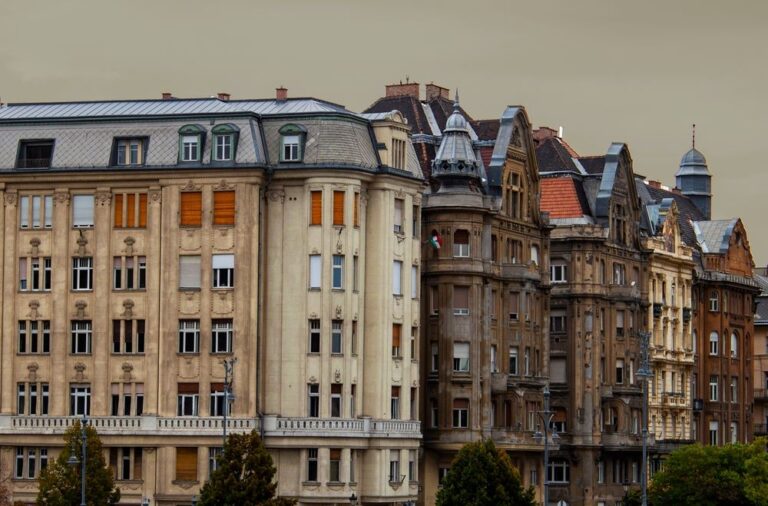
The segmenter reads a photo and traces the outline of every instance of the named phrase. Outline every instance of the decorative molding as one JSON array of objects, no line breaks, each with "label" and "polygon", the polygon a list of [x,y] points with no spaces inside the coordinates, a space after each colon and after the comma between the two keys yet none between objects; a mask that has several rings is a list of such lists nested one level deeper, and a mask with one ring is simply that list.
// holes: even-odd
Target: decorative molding
[{"label": "decorative molding", "polygon": [[340,320],[343,319],[343,309],[341,305],[337,305],[335,309],[335,311],[336,319]]},{"label": "decorative molding", "polygon": [[131,382],[134,378],[132,374],[132,372],[134,368],[132,364],[127,362],[124,362],[121,366],[121,367],[123,371],[123,380],[126,382]]},{"label": "decorative molding", "polygon": [[317,382],[317,378],[313,375],[308,378],[308,382],[311,384],[316,384]]},{"label": "decorative molding", "polygon": [[35,299],[30,301],[28,305],[30,309],[30,311],[27,315],[29,319],[33,320],[37,320],[39,317],[38,309],[40,305],[39,301]]},{"label": "decorative molding", "polygon": [[5,195],[4,201],[6,206],[16,206],[18,199],[18,194],[14,192],[7,192]]},{"label": "decorative molding", "polygon": [[231,191],[235,189],[234,185],[231,185],[227,183],[225,179],[222,179],[218,184],[213,187],[213,191]]},{"label": "decorative molding", "polygon": [[86,365],[81,362],[77,362],[74,366],[75,371],[75,377],[76,381],[83,381],[85,378],[84,372],[86,369]]},{"label": "decorative molding", "polygon": [[97,191],[95,194],[95,198],[97,205],[102,206],[110,206],[112,198],[112,193],[109,191]]},{"label": "decorative molding", "polygon": [[341,373],[339,369],[336,369],[334,373],[334,383],[341,383]]},{"label": "decorative molding", "polygon": [[68,206],[70,202],[70,194],[67,192],[54,192],[54,205],[63,205]]},{"label": "decorative molding", "polygon": [[201,186],[197,185],[195,185],[193,181],[189,180],[185,185],[180,188],[181,191],[199,191],[201,190]]},{"label": "decorative molding", "polygon": [[78,319],[83,319],[87,316],[86,315],[85,309],[87,308],[87,304],[84,300],[79,300],[75,302],[76,311],[75,316]]},{"label": "decorative molding", "polygon": [[124,310],[124,312],[120,315],[123,317],[127,319],[131,319],[133,316],[133,308],[135,304],[134,304],[133,300],[129,299],[127,299],[122,303]]},{"label": "decorative molding", "polygon": [[149,200],[154,203],[159,203],[161,199],[161,191],[159,190],[150,190],[148,193]]},{"label": "decorative molding", "polygon": [[88,239],[84,236],[83,230],[79,230],[79,235],[76,242],[78,246],[76,253],[77,256],[82,257],[87,255],[86,245],[88,244]]},{"label": "decorative molding", "polygon": [[27,365],[28,375],[28,379],[33,382],[37,380],[37,372],[39,368],[39,366],[37,362],[32,362]]},{"label": "decorative molding", "polygon": [[315,312],[311,312],[309,316],[310,319],[318,319],[318,314]]},{"label": "decorative molding", "polygon": [[30,254],[34,257],[40,256],[39,255],[39,247],[41,243],[41,240],[37,237],[32,237],[29,242],[31,247]]}]

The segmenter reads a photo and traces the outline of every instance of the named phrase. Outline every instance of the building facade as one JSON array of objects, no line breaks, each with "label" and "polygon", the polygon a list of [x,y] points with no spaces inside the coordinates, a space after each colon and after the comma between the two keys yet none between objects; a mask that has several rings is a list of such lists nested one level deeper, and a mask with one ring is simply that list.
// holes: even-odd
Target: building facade
[{"label": "building facade", "polygon": [[[0,160],[2,201],[2,370],[0,374],[0,465],[11,472],[10,486],[15,501],[34,502],[39,472],[61,450],[63,430],[85,415],[100,434],[126,504],[139,504],[144,496],[159,504],[188,504],[209,475],[221,446],[225,409],[229,432],[259,430],[276,462],[280,495],[298,498],[300,503],[348,503],[352,493],[363,503],[400,503],[417,499],[417,462],[421,433],[417,407],[420,398],[418,349],[420,256],[419,223],[422,174],[409,140],[409,128],[397,113],[367,117],[316,99],[288,99],[282,88],[274,100],[233,101],[225,93],[214,99],[52,104],[20,104],[0,107]],[[235,400],[226,398],[223,360],[237,358],[231,385]]]},{"label": "building facade", "polygon": [[768,270],[764,267],[755,270],[754,278],[761,287],[761,294],[756,297],[754,326],[755,332],[753,342],[753,397],[754,401],[753,416],[753,433],[755,437],[768,435]]}]

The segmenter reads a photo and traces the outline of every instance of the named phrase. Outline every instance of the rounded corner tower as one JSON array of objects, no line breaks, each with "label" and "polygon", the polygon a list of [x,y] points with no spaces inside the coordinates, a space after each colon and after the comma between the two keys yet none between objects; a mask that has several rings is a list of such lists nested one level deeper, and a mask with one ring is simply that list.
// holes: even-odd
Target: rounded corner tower
[{"label": "rounded corner tower", "polygon": [[680,189],[681,193],[689,198],[703,214],[707,220],[711,219],[711,175],[708,169],[706,159],[703,154],[694,147],[693,147],[682,157],[679,168],[675,175],[676,179],[676,186]]}]

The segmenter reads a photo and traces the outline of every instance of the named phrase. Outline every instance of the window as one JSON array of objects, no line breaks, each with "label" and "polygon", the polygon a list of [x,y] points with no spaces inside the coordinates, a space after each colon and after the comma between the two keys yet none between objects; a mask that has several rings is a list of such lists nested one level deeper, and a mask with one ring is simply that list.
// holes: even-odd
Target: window
[{"label": "window", "polygon": [[616,384],[623,384],[624,380],[624,360],[622,359],[617,359],[616,362]]},{"label": "window", "polygon": [[333,191],[333,225],[339,226],[343,226],[345,224],[344,213],[344,205],[345,191]]},{"label": "window", "polygon": [[409,450],[408,453],[409,457],[408,470],[408,477],[409,481],[414,482],[418,480],[417,473],[417,465],[416,450]]},{"label": "window", "polygon": [[353,214],[353,224],[356,228],[360,226],[360,193],[354,193]]},{"label": "window", "polygon": [[357,255],[353,255],[353,291],[358,293],[359,289],[359,258]]},{"label": "window", "polygon": [[452,416],[453,428],[468,428],[469,399],[454,399],[453,402]]},{"label": "window", "polygon": [[712,447],[718,445],[719,438],[718,435],[718,431],[719,423],[716,421],[709,421],[709,443]]},{"label": "window", "polygon": [[350,409],[349,414],[350,418],[356,418],[356,384],[351,384],[350,387]]},{"label": "window", "polygon": [[179,130],[180,138],[180,154],[179,158],[180,162],[199,162],[201,159],[203,140],[205,130],[201,127],[197,125],[186,125]]},{"label": "window", "polygon": [[626,285],[626,269],[624,265],[625,264],[615,263],[613,265],[614,271],[613,284],[618,285]]},{"label": "window", "polygon": [[430,371],[434,373],[438,372],[439,362],[438,347],[438,343],[432,342],[430,346],[431,350]]},{"label": "window", "polygon": [[27,383],[21,382],[17,384],[17,415],[49,415],[49,383]]},{"label": "window", "polygon": [[111,416],[141,416],[143,413],[144,400],[143,383],[112,383],[111,388]]},{"label": "window", "polygon": [[518,375],[518,355],[519,351],[517,346],[510,346],[509,353],[509,375]]},{"label": "window", "polygon": [[144,138],[125,138],[123,139],[115,139],[114,146],[113,160],[112,161],[113,165],[123,166],[140,165],[144,164],[146,141]]},{"label": "window", "polygon": [[454,286],[453,291],[453,314],[464,316],[469,315],[469,287]]},{"label": "window", "polygon": [[711,290],[709,296],[709,311],[711,311],[715,312],[719,310],[719,295],[717,291],[715,290]]},{"label": "window", "polygon": [[209,447],[209,479],[213,472],[218,469],[219,465],[218,461],[221,455],[223,455],[223,447]]},{"label": "window", "polygon": [[179,257],[179,289],[199,289],[201,286],[201,256],[183,255]]},{"label": "window", "polygon": [[71,321],[71,349],[70,353],[75,354],[91,354],[92,329],[92,325],[91,321]]},{"label": "window", "polygon": [[389,481],[393,483],[401,481],[400,468],[400,450],[396,449],[390,449],[389,452]]},{"label": "window", "polygon": [[237,144],[239,137],[239,128],[232,124],[221,124],[213,127],[211,132],[213,136],[213,148],[212,159],[215,161],[234,161],[237,148]]},{"label": "window", "polygon": [[524,354],[524,375],[526,376],[530,376],[531,374],[530,361],[530,347],[525,347]]},{"label": "window", "polygon": [[54,140],[21,140],[19,148],[16,166],[18,168],[46,168],[51,166],[54,144]]},{"label": "window", "polygon": [[470,352],[469,343],[454,343],[453,358],[453,372],[469,372],[470,362]]},{"label": "window", "polygon": [[498,372],[497,357],[497,346],[495,345],[491,345],[490,352],[490,369],[492,373],[494,373]]},{"label": "window", "polygon": [[310,194],[310,225],[322,225],[322,191],[311,191]]},{"label": "window", "polygon": [[439,315],[439,292],[438,287],[433,285],[429,287],[430,297],[429,296],[430,311],[430,315]]},{"label": "window", "polygon": [[406,161],[407,145],[405,140],[392,138],[392,167],[405,170],[406,166]]},{"label": "window", "polygon": [[436,399],[430,399],[430,428],[438,428],[438,418],[439,414],[438,403]]},{"label": "window", "polygon": [[122,228],[145,228],[147,223],[147,193],[119,193],[114,195],[113,207],[114,211],[113,222],[113,228],[117,229]]},{"label": "window", "polygon": [[199,320],[179,320],[179,353],[198,353],[199,351],[200,325]]},{"label": "window", "polygon": [[420,208],[416,205],[412,205],[412,237],[416,238],[420,237]]},{"label": "window", "polygon": [[180,192],[180,220],[179,224],[182,226],[195,227],[200,227],[202,224],[202,192]]},{"label": "window", "polygon": [[109,448],[110,465],[114,474],[114,479],[118,481],[123,480],[142,480],[142,461],[143,449],[139,447],[135,448],[126,447],[118,448]]},{"label": "window", "polygon": [[72,198],[72,210],[73,227],[78,228],[92,228],[94,225],[94,195],[74,195]]},{"label": "window", "polygon": [[225,385],[224,383],[219,382],[210,384],[210,416],[224,416],[226,407],[227,415],[230,411],[230,406],[227,400],[227,395]]},{"label": "window", "polygon": [[301,155],[300,151],[301,143],[301,137],[298,135],[286,135],[282,137],[282,157],[281,161],[287,162],[294,161],[301,161]]},{"label": "window", "polygon": [[319,388],[319,384],[308,384],[308,417],[319,417],[319,399],[320,393]]},{"label": "window", "polygon": [[141,256],[137,257],[113,257],[113,290],[133,290],[135,289],[142,290],[146,289],[146,257]]},{"label": "window", "polygon": [[330,411],[330,416],[336,418],[341,417],[342,411],[342,393],[343,385],[337,383],[331,384]]},{"label": "window", "polygon": [[411,299],[418,299],[418,290],[419,280],[418,271],[418,267],[414,265],[411,270]]},{"label": "window", "polygon": [[519,319],[519,292],[509,292],[509,318],[511,321],[515,321]]},{"label": "window", "polygon": [[395,260],[393,261],[392,280],[392,284],[393,294],[397,296],[402,296],[402,270],[403,262],[401,261]]},{"label": "window", "polygon": [[52,282],[52,265],[50,257],[34,257],[30,258],[19,258],[19,291],[50,291]]},{"label": "window", "polygon": [[731,358],[737,358],[738,354],[738,336],[734,331],[731,335],[730,346],[730,354]]},{"label": "window", "polygon": [[343,290],[344,288],[344,261],[345,259],[343,255],[332,255],[332,289]]},{"label": "window", "polygon": [[213,194],[213,202],[214,206],[213,213],[213,225],[235,225],[235,206],[236,200],[234,191],[215,191]]},{"label": "window", "polygon": [[320,353],[321,334],[320,325],[320,319],[310,319],[309,322],[309,353]]},{"label": "window", "polygon": [[307,450],[307,482],[318,482],[318,449],[312,448]]},{"label": "window", "polygon": [[197,481],[197,471],[198,447],[178,447],[176,450],[176,481]]},{"label": "window", "polygon": [[177,412],[177,416],[198,416],[199,394],[199,383],[178,383],[177,388],[178,395]]},{"label": "window", "polygon": [[710,397],[710,401],[718,401],[719,395],[719,387],[718,376],[712,375],[710,378],[709,383]]},{"label": "window", "polygon": [[534,265],[538,266],[540,261],[539,260],[539,249],[538,245],[532,244],[530,249],[531,255],[531,263]]},{"label": "window", "polygon": [[339,483],[341,480],[340,474],[341,454],[341,449],[335,448],[331,448],[329,458],[329,482]]},{"label": "window", "polygon": [[234,255],[228,254],[219,254],[217,255],[212,255],[213,283],[213,288],[234,288]]},{"label": "window", "polygon": [[144,353],[145,341],[145,320],[122,320],[116,319],[112,321],[113,353]]},{"label": "window", "polygon": [[550,333],[562,333],[566,332],[566,315],[562,314],[558,314],[553,311],[553,313],[550,317]]},{"label": "window", "polygon": [[469,257],[470,252],[469,243],[469,234],[467,230],[455,230],[453,238],[453,257]]},{"label": "window", "polygon": [[393,229],[395,233],[400,234],[404,233],[403,225],[404,211],[404,199],[394,198],[394,214]]},{"label": "window", "polygon": [[70,386],[70,416],[77,416],[90,415],[90,398],[91,390],[90,385],[84,384],[74,384]]},{"label": "window", "polygon": [[551,283],[567,283],[567,266],[564,264],[554,264],[550,266],[551,276]]},{"label": "window", "polygon": [[343,320],[332,320],[331,337],[331,354],[341,354],[343,351]]},{"label": "window", "polygon": [[709,354],[714,356],[718,355],[719,351],[718,349],[719,343],[719,337],[717,331],[713,331],[710,333],[709,348]]},{"label": "window", "polygon": [[390,405],[391,411],[391,419],[400,419],[400,400],[401,386],[391,386],[391,401]]},{"label": "window", "polygon": [[625,314],[624,310],[617,310],[616,313],[616,337],[625,337],[625,326],[624,324]]},{"label": "window", "polygon": [[212,319],[211,329],[212,333],[211,342],[212,346],[211,353],[231,353],[233,349],[233,319]]},{"label": "window", "polygon": [[26,195],[19,197],[19,227],[23,229],[34,228],[32,229],[47,228],[51,228],[53,219],[53,195],[40,195],[28,196]]},{"label": "window", "polygon": [[737,377],[733,377],[731,378],[730,387],[730,399],[729,399],[731,403],[738,403],[738,379]]},{"label": "window", "polygon": [[72,257],[72,290],[79,291],[92,290],[93,286],[93,257]]},{"label": "window", "polygon": [[393,324],[392,329],[392,341],[391,356],[394,358],[401,358],[401,346],[402,324]]},{"label": "window", "polygon": [[48,448],[24,447],[16,447],[16,456],[14,468],[14,479],[37,479],[48,464]]},{"label": "window", "polygon": [[322,267],[321,255],[310,255],[309,258],[310,262],[309,277],[309,289],[321,289]]},{"label": "window", "polygon": [[18,323],[18,353],[45,354],[50,353],[50,339],[51,333],[49,320],[33,320],[29,321],[21,320]]},{"label": "window", "polygon": [[564,460],[555,460],[549,463],[548,472],[548,481],[554,483],[569,483],[569,463]]}]

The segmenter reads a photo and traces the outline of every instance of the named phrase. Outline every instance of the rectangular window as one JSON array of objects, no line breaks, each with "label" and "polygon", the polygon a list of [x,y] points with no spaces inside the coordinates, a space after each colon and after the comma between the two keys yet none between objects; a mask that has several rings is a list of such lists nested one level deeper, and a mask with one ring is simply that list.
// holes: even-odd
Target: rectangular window
[{"label": "rectangular window", "polygon": [[393,294],[397,296],[402,296],[402,269],[403,261],[393,260],[392,281],[392,286]]},{"label": "rectangular window", "polygon": [[330,416],[336,418],[341,417],[342,413],[342,393],[343,385],[337,383],[331,385],[330,412]]},{"label": "rectangular window", "polygon": [[420,210],[419,206],[415,205],[412,208],[412,236],[417,239],[420,235]]},{"label": "rectangular window", "polygon": [[209,479],[213,472],[218,469],[219,465],[219,459],[223,453],[223,447],[209,447]]},{"label": "rectangular window", "polygon": [[509,317],[510,321],[517,321],[519,318],[519,292],[509,292]]},{"label": "rectangular window", "polygon": [[414,265],[411,270],[411,299],[418,299],[418,290],[419,280],[418,271],[418,267]]},{"label": "rectangular window", "polygon": [[344,255],[332,255],[332,289],[340,290],[344,289]]},{"label": "rectangular window", "polygon": [[555,333],[566,333],[566,316],[563,314],[559,314],[554,312],[550,318],[550,332]]},{"label": "rectangular window", "polygon": [[283,135],[282,140],[282,161],[301,161],[300,150],[300,135]]},{"label": "rectangular window", "polygon": [[339,483],[341,480],[340,472],[341,462],[341,449],[335,448],[331,448],[329,454],[329,481],[332,482]]},{"label": "rectangular window", "polygon": [[490,352],[490,372],[494,373],[498,372],[497,357],[497,346],[495,345],[491,345]]},{"label": "rectangular window", "polygon": [[389,476],[389,481],[393,483],[397,482],[401,482],[400,469],[400,450],[392,449],[388,451],[390,455]]},{"label": "rectangular window", "polygon": [[215,191],[213,194],[214,207],[213,218],[213,225],[235,225],[235,210],[236,208],[235,191]]},{"label": "rectangular window", "polygon": [[184,135],[181,139],[182,148],[181,157],[181,162],[191,162],[198,161],[200,157],[200,145],[201,135]]},{"label": "rectangular window", "polygon": [[359,289],[359,258],[356,254],[353,258],[353,291],[358,293]]},{"label": "rectangular window", "polygon": [[44,195],[26,196],[19,197],[19,227],[23,229],[34,228],[34,229],[45,228],[51,228],[53,219],[53,195]]},{"label": "rectangular window", "polygon": [[715,312],[719,311],[719,295],[717,291],[713,289],[710,293],[709,298],[709,311]]},{"label": "rectangular window", "polygon": [[439,315],[439,292],[438,287],[433,285],[429,287],[430,296],[429,297],[430,311],[430,315]]},{"label": "rectangular window", "polygon": [[454,286],[453,291],[453,314],[462,316],[469,315],[469,287],[463,286]]},{"label": "rectangular window", "polygon": [[625,313],[623,310],[618,310],[616,313],[616,337],[624,337],[625,333],[624,321]]},{"label": "rectangular window", "polygon": [[331,339],[331,354],[341,354],[343,351],[343,320],[332,320]]},{"label": "rectangular window", "polygon": [[717,446],[719,441],[718,432],[719,423],[716,421],[709,421],[709,444],[712,446]]},{"label": "rectangular window", "polygon": [[146,289],[146,257],[142,256],[136,257],[113,257],[113,290],[142,290]]},{"label": "rectangular window", "polygon": [[90,385],[74,384],[70,386],[70,416],[77,416],[90,415],[90,396],[91,392]]},{"label": "rectangular window", "polygon": [[231,353],[233,349],[233,319],[212,319],[211,330],[212,334],[211,341],[212,346],[211,353]]},{"label": "rectangular window", "polygon": [[309,289],[321,289],[322,270],[322,266],[321,255],[310,255],[309,258]]},{"label": "rectangular window", "polygon": [[109,448],[109,458],[110,466],[113,471],[113,478],[118,481],[125,480],[142,480],[142,448],[132,448],[128,447],[118,448]]},{"label": "rectangular window", "polygon": [[115,164],[119,166],[140,165],[144,163],[144,139],[140,138],[134,138],[132,139],[118,139],[115,143],[115,151],[113,159]]},{"label": "rectangular window", "polygon": [[733,403],[738,403],[738,379],[737,377],[733,377],[731,378],[730,389],[730,402]]},{"label": "rectangular window", "polygon": [[615,263],[613,265],[614,271],[613,284],[618,285],[626,285],[626,269],[624,265],[625,264]]},{"label": "rectangular window", "polygon": [[23,140],[20,142],[16,164],[16,168],[46,168],[51,166],[52,157],[54,148],[54,140]]},{"label": "rectangular window", "polygon": [[318,449],[312,448],[307,450],[307,482],[318,482]]},{"label": "rectangular window", "polygon": [[73,227],[78,228],[90,228],[94,226],[94,195],[73,195],[72,200],[72,213]]},{"label": "rectangular window", "polygon": [[392,329],[392,342],[391,355],[393,358],[397,358],[401,357],[401,348],[402,324],[393,324]]},{"label": "rectangular window", "polygon": [[430,399],[430,428],[438,428],[438,422],[439,412],[438,403],[436,399]]},{"label": "rectangular window", "polygon": [[179,289],[199,289],[201,286],[201,257],[194,255],[183,255],[179,257]]},{"label": "rectangular window", "polygon": [[525,376],[529,376],[531,375],[530,360],[530,347],[525,347],[524,354],[524,374]]},{"label": "rectangular window", "polygon": [[223,416],[225,412],[225,406],[227,409],[226,413],[229,413],[229,407],[226,403],[226,399],[225,384],[218,382],[210,384],[210,416]]},{"label": "rectangular window", "polygon": [[92,325],[91,321],[71,321],[71,349],[70,353],[75,354],[91,354],[92,345]]},{"label": "rectangular window", "polygon": [[177,481],[197,481],[197,471],[198,449],[197,447],[178,447],[176,450],[176,468],[175,477]]},{"label": "rectangular window", "polygon": [[394,212],[393,229],[395,233],[400,234],[404,233],[403,226],[404,204],[404,199],[395,198],[394,203]]},{"label": "rectangular window", "polygon": [[710,401],[718,401],[719,397],[719,385],[718,376],[712,374],[709,381],[710,397]]},{"label": "rectangular window", "polygon": [[454,428],[468,428],[469,399],[453,399],[452,419]]},{"label": "rectangular window", "polygon": [[470,350],[469,343],[454,343],[453,360],[453,372],[469,372],[470,364]]},{"label": "rectangular window", "polygon": [[49,399],[49,383],[22,383],[17,383],[17,415],[48,415]]},{"label": "rectangular window", "polygon": [[50,320],[34,320],[30,321],[20,320],[18,323],[18,353],[45,354],[50,353]]},{"label": "rectangular window", "polygon": [[569,470],[569,463],[564,460],[556,460],[549,463],[548,474],[548,481],[554,483],[567,483],[570,481]]},{"label": "rectangular window", "polygon": [[309,322],[309,353],[320,353],[321,349],[321,336],[320,319],[310,319]]},{"label": "rectangular window", "polygon": [[114,195],[113,203],[114,211],[113,228],[117,229],[122,228],[146,228],[147,220],[147,193],[119,193]]},{"label": "rectangular window", "polygon": [[234,264],[235,260],[234,255],[228,254],[218,254],[212,256],[213,284],[213,288],[234,288]]},{"label": "rectangular window", "polygon": [[116,319],[112,321],[113,327],[112,333],[113,341],[112,353],[144,353],[145,339],[145,320],[118,320]]},{"label": "rectangular window", "polygon": [[215,152],[214,160],[218,161],[229,161],[233,159],[233,134],[219,134],[214,136]]},{"label": "rectangular window", "polygon": [[622,359],[617,359],[616,362],[616,384],[623,384],[624,380],[624,360]]},{"label": "rectangular window", "polygon": [[409,453],[408,476],[409,481],[414,482],[418,480],[417,473],[417,461],[416,450],[409,450],[408,455]]},{"label": "rectangular window", "polygon": [[391,411],[391,419],[400,419],[400,400],[401,386],[391,386],[391,406],[390,404]]},{"label": "rectangular window", "polygon": [[430,346],[431,348],[430,372],[436,373],[438,372],[439,362],[438,347],[438,343],[432,342]]},{"label": "rectangular window", "polygon": [[199,396],[199,383],[178,383],[177,388],[177,401],[177,416],[198,416]]},{"label": "rectangular window", "polygon": [[355,227],[360,227],[360,194],[356,192],[354,195],[353,219],[353,223]]},{"label": "rectangular window", "polygon": [[202,192],[180,192],[180,226],[199,227],[202,225]]},{"label": "rectangular window", "polygon": [[319,405],[320,397],[319,384],[308,384],[308,417],[319,417]]},{"label": "rectangular window", "polygon": [[518,357],[519,351],[517,346],[511,346],[509,352],[509,375],[518,375]]},{"label": "rectangular window", "polygon": [[311,202],[310,207],[310,225],[322,225],[322,191],[310,191],[310,198]]},{"label": "rectangular window", "polygon": [[93,257],[72,257],[72,290],[79,291],[92,290],[93,286]]},{"label": "rectangular window", "polygon": [[709,351],[709,355],[718,355],[719,351],[719,337],[716,331],[711,331],[710,337],[709,344],[710,342]]},{"label": "rectangular window", "polygon": [[343,226],[345,224],[344,215],[344,205],[345,191],[333,191],[333,225]]},{"label": "rectangular window", "polygon": [[356,384],[352,384],[350,387],[350,409],[349,414],[350,418],[355,418],[357,410],[356,409]]},{"label": "rectangular window", "polygon": [[14,467],[14,473],[13,477],[16,479],[28,479],[32,480],[37,479],[44,469],[46,469],[48,464],[48,448],[24,447],[16,447],[16,457]]},{"label": "rectangular window", "polygon": [[567,266],[563,264],[554,264],[550,266],[551,276],[551,283],[567,283]]},{"label": "rectangular window", "polygon": [[199,348],[200,326],[199,320],[179,320],[179,342],[178,353],[199,353]]},{"label": "rectangular window", "polygon": [[456,230],[453,237],[453,257],[469,257],[470,251],[469,246],[469,232],[466,230]]},{"label": "rectangular window", "polygon": [[410,350],[410,357],[413,361],[418,359],[418,347],[417,343],[418,333],[418,327],[413,326],[411,327]]}]

